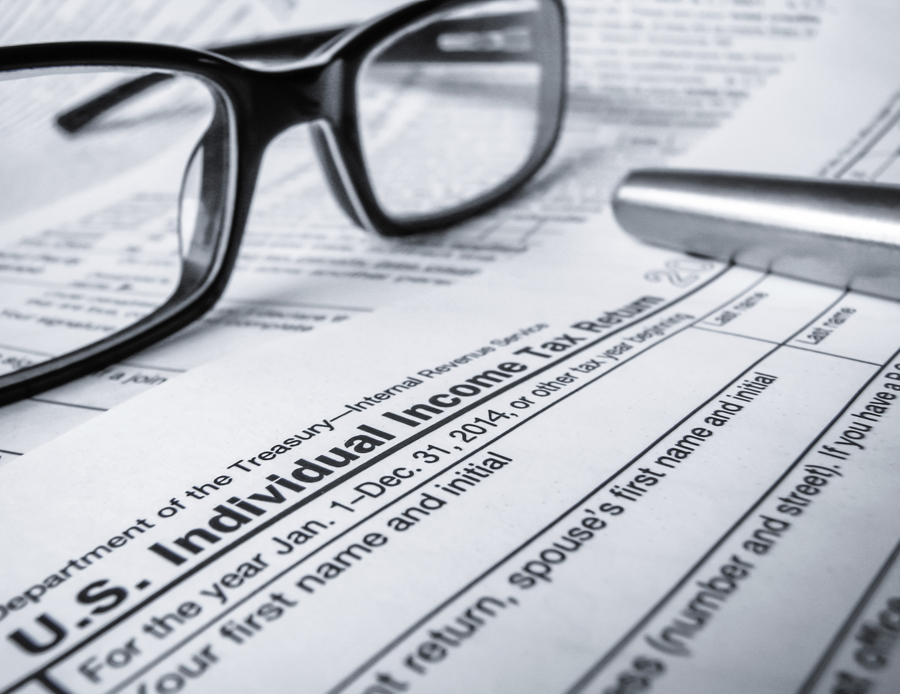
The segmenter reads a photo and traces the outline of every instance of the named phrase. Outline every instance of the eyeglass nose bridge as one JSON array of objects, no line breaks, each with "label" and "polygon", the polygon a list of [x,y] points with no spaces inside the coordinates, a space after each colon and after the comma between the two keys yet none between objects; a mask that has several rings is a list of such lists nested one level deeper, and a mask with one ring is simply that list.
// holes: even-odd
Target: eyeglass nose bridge
[{"label": "eyeglass nose bridge", "polygon": [[347,169],[345,155],[334,137],[334,130],[339,129],[345,137],[353,137],[354,129],[346,127],[348,103],[347,68],[345,60],[339,58],[324,64],[304,65],[280,72],[259,71],[248,84],[247,122],[254,123],[252,134],[261,156],[263,151],[274,139],[287,130],[298,125],[310,124],[313,147],[330,190],[339,206],[356,226],[372,231],[376,227],[369,219]]},{"label": "eyeglass nose bridge", "polygon": [[322,117],[325,92],[324,84],[331,66],[307,65],[283,71],[252,71],[250,78],[243,83],[239,99],[248,123],[252,125],[258,144],[265,147],[280,134],[294,126],[309,123]]}]

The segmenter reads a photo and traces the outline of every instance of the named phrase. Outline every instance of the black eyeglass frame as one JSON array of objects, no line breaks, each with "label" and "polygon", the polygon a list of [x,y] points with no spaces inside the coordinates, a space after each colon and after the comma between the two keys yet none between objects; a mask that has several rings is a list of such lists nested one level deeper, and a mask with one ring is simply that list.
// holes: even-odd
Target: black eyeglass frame
[{"label": "black eyeglass frame", "polygon": [[218,215],[203,233],[196,233],[182,267],[182,277],[174,293],[159,309],[124,329],[73,352],[0,376],[0,404],[13,402],[88,374],[146,348],[197,320],[213,306],[225,289],[235,263],[250,210],[254,189],[265,149],[281,133],[298,124],[311,124],[314,144],[329,183],[341,207],[357,225],[392,238],[449,227],[483,212],[512,196],[547,160],[559,136],[565,108],[566,62],[565,12],[561,0],[538,0],[542,10],[552,13],[558,36],[550,38],[555,44],[542,65],[539,126],[530,156],[516,174],[486,194],[446,212],[405,219],[390,216],[379,203],[367,172],[358,119],[356,81],[368,55],[389,37],[435,13],[471,4],[474,0],[421,0],[340,34],[308,58],[282,68],[252,68],[215,53],[167,45],[126,42],[68,42],[0,47],[0,73],[50,68],[104,67],[161,70],[200,78],[210,86],[218,108],[204,140],[205,170],[220,170],[220,175],[204,182],[204,195],[224,196]]}]

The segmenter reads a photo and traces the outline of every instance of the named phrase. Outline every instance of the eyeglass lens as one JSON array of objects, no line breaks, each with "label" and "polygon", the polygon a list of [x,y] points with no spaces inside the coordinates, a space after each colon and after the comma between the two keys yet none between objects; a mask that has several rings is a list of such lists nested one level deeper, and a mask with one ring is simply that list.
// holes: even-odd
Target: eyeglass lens
[{"label": "eyeglass lens", "polygon": [[192,235],[205,214],[200,187],[203,137],[209,130],[217,106],[208,86],[198,79],[180,75],[107,112],[72,135],[57,126],[56,116],[70,106],[143,74],[133,70],[79,70],[75,72],[30,71],[6,74],[0,84],[0,287],[0,375],[71,352],[123,329],[162,306],[178,286],[184,258],[189,252]]},{"label": "eyeglass lens", "polygon": [[545,4],[535,0],[493,0],[469,3],[451,11],[437,13],[386,40],[374,50],[361,68],[357,88],[361,141],[371,183],[381,207],[390,217],[402,219],[445,213],[493,192],[522,170],[536,146],[542,116],[541,85],[556,29]]}]

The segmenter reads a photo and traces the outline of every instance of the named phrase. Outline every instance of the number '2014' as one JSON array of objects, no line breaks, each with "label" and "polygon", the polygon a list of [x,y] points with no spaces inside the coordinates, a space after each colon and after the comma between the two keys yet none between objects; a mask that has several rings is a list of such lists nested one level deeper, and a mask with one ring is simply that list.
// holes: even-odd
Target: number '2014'
[{"label": "number '2014'", "polygon": [[487,413],[489,421],[482,418],[476,418],[473,422],[462,425],[458,430],[454,430],[449,433],[450,438],[460,438],[465,444],[474,441],[477,436],[487,433],[488,430],[484,427],[479,425],[479,423],[492,427],[496,427],[495,421],[499,419],[507,419],[509,415],[491,410]]}]

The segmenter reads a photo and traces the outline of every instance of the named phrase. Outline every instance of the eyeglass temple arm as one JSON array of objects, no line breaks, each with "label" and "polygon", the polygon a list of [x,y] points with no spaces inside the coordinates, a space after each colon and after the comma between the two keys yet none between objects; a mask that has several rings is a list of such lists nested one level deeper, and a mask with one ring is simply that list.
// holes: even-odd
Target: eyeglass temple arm
[{"label": "eyeglass temple arm", "polygon": [[[379,56],[379,62],[516,62],[534,59],[534,47],[529,33],[531,13],[523,12],[499,15],[446,20],[426,26],[401,38]],[[211,46],[205,50],[236,60],[299,60],[325,48],[328,44],[354,25],[347,25],[316,31],[304,32],[267,39]],[[158,84],[171,79],[173,75],[165,73],[151,73],[124,82],[57,116],[58,127],[71,134],[77,133],[107,111]]]}]

